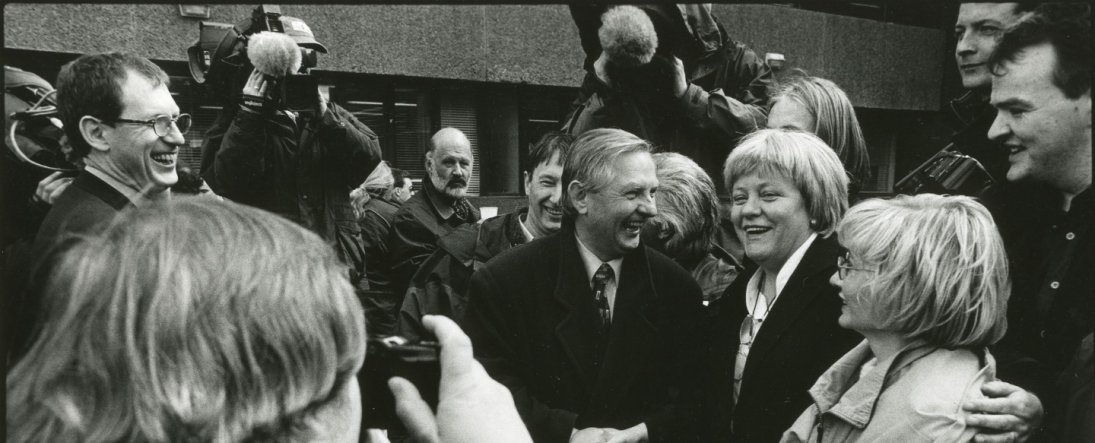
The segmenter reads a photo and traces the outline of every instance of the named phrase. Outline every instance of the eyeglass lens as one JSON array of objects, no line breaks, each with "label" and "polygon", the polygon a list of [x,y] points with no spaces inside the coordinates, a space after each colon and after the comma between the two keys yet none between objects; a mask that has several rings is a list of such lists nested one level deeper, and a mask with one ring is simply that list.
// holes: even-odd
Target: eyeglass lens
[{"label": "eyeglass lens", "polygon": [[172,122],[177,126],[181,134],[186,134],[190,128],[191,124],[191,116],[188,114],[181,114],[175,119],[165,116],[161,116],[155,120],[154,128],[157,134],[162,137],[169,135],[171,131]]}]

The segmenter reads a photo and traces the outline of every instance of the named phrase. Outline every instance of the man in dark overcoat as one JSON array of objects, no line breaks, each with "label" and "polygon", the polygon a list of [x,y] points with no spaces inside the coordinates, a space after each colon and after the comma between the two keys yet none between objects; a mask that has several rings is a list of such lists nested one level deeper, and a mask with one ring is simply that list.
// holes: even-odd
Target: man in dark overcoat
[{"label": "man in dark overcoat", "polygon": [[642,226],[657,213],[654,197],[658,184],[650,143],[619,129],[596,129],[579,136],[563,165],[563,228],[558,232],[504,253],[477,272],[471,279],[466,325],[477,356],[491,375],[509,388],[528,429],[536,442],[585,442],[620,436],[619,441],[693,441],[705,425],[699,421],[700,378],[702,302],[701,290],[686,270],[662,254],[641,245]]}]

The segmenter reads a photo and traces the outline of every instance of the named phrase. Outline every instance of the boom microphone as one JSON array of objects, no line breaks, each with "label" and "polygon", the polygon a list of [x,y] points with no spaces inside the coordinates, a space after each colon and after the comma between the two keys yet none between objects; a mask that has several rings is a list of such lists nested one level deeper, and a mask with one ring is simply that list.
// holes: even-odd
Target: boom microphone
[{"label": "boom microphone", "polygon": [[300,69],[302,62],[302,52],[293,38],[283,33],[269,32],[264,31],[251,36],[247,49],[249,59],[258,71],[271,77],[280,78],[296,73]]},{"label": "boom microphone", "polygon": [[611,62],[618,65],[628,67],[639,67],[650,62],[658,45],[658,38],[653,24],[649,16],[642,10],[634,6],[619,6],[608,10],[601,17],[602,24],[598,33],[599,39],[602,47]]}]

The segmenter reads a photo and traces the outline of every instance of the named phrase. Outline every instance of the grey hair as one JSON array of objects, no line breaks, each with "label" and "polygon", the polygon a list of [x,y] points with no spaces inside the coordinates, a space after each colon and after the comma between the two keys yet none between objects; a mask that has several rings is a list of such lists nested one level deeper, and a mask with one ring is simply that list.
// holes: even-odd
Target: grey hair
[{"label": "grey hair", "polygon": [[578,214],[569,191],[569,185],[573,182],[580,182],[586,192],[598,192],[611,183],[614,177],[613,161],[624,155],[639,152],[650,153],[654,150],[650,143],[628,132],[618,129],[594,129],[581,134],[575,141],[563,165],[562,182],[563,186],[561,200],[565,218],[573,220]]},{"label": "grey hair", "polygon": [[693,256],[705,253],[710,247],[711,240],[719,225],[718,199],[715,186],[711,178],[692,159],[677,153],[658,153],[653,155],[656,166],[659,185],[657,196],[658,214],[649,221],[660,231],[669,234],[669,238],[665,245],[667,254],[672,257]]}]

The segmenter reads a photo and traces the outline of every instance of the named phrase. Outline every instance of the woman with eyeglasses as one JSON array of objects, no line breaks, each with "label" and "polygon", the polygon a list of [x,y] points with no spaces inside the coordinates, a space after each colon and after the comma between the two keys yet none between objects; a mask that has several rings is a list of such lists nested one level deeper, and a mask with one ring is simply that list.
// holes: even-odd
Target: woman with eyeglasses
[{"label": "woman with eyeglasses", "polygon": [[995,361],[986,348],[1005,334],[1007,301],[1010,290],[1007,260],[1002,241],[987,209],[969,197],[926,195],[896,197],[891,200],[868,200],[851,209],[837,230],[841,245],[848,250],[837,261],[839,269],[829,280],[844,301],[839,319],[840,326],[861,333],[866,339],[831,366],[809,390],[813,403],[784,435],[782,442],[967,442],[978,431],[965,423],[969,413],[961,408],[967,399],[982,398],[980,385],[995,378]]},{"label": "woman with eyeglasses", "polygon": [[833,231],[847,208],[848,178],[836,153],[813,134],[771,128],[748,135],[726,160],[723,180],[732,196],[731,220],[744,245],[749,264],[714,305],[718,313],[713,324],[712,366],[716,412],[713,440],[741,442],[775,442],[811,402],[807,390],[827,368],[863,338],[856,332],[839,327],[838,320],[842,303],[837,290],[827,282],[835,270],[840,248]]}]

